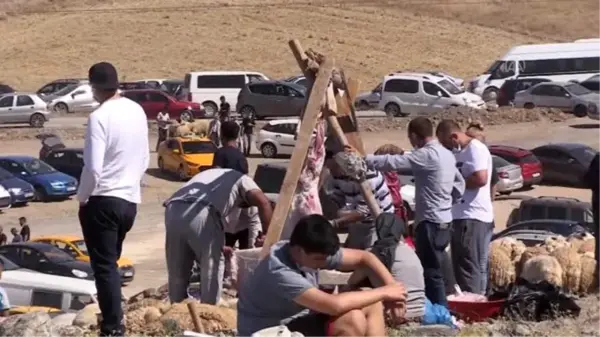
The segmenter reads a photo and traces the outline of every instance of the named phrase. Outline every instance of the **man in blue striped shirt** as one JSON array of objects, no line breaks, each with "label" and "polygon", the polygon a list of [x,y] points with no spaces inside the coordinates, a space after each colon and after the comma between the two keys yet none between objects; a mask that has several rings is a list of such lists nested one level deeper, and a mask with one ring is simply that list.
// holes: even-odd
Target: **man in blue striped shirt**
[{"label": "man in blue striped shirt", "polygon": [[[332,193],[331,197],[341,208],[338,214],[338,218],[333,221],[334,225],[340,227],[344,227],[348,226],[348,237],[345,244],[347,248],[360,249],[369,249],[377,239],[374,224],[374,218],[361,192],[360,183],[344,175],[333,158],[333,152],[328,151],[326,155],[326,163],[332,177],[331,183]],[[392,198],[382,173],[375,170],[368,170],[366,174],[366,178],[370,185],[374,196],[382,212],[391,213],[395,211]]]}]

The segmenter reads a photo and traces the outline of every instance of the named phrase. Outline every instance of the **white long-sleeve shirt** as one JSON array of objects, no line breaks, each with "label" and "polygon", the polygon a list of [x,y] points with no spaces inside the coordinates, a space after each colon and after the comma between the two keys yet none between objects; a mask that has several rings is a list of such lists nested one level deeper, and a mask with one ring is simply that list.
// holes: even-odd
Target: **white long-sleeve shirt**
[{"label": "white long-sleeve shirt", "polygon": [[78,192],[78,200],[86,203],[90,196],[108,196],[117,197],[137,204],[141,203],[141,180],[149,164],[149,151],[147,118],[141,106],[128,98],[122,97],[106,101],[97,108],[89,117],[85,138],[84,157],[84,166],[81,177]]}]

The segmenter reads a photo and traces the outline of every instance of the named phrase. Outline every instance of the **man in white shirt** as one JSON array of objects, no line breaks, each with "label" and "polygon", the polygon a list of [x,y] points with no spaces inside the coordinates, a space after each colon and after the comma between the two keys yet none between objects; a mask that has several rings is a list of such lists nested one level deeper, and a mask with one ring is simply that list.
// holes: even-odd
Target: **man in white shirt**
[{"label": "man in white shirt", "polygon": [[123,324],[123,314],[121,306],[121,280],[117,267],[117,261],[120,257],[125,236],[133,225],[137,211],[137,206],[141,201],[141,180],[148,166],[149,159],[148,127],[145,113],[141,106],[129,99],[119,95],[117,91],[119,82],[116,69],[109,63],[103,62],[93,65],[89,70],[89,81],[92,88],[94,97],[101,105],[89,116],[85,138],[84,155],[84,164],[77,197],[80,203],[79,218],[85,242],[90,255],[91,266],[94,272],[98,300],[103,319],[100,328],[100,336],[123,336],[125,331]]},{"label": "man in white shirt", "polygon": [[188,298],[187,290],[193,262],[196,261],[200,266],[201,302],[214,305],[220,301],[224,272],[224,258],[223,253],[230,254],[233,248],[225,246],[225,231],[228,217],[241,208],[253,206],[257,207],[259,217],[263,227],[262,231],[265,235],[272,216],[272,208],[270,202],[265,195],[250,177],[236,170],[223,168],[213,168],[198,173],[178,190],[164,203],[165,209],[166,242],[165,246],[168,277],[168,288],[170,301],[174,303],[180,302]]},{"label": "man in white shirt", "polygon": [[158,132],[158,138],[156,146],[156,152],[158,152],[158,150],[159,146],[162,141],[166,140],[167,137],[167,133],[170,120],[170,116],[169,116],[168,112],[164,112],[160,111],[157,116]]},{"label": "man in white shirt", "polygon": [[452,210],[453,220],[453,236],[451,241],[452,259],[456,281],[462,290],[474,293],[485,294],[487,282],[488,251],[493,229],[494,215],[490,188],[493,168],[492,158],[487,146],[480,141],[470,137],[462,131],[458,124],[452,120],[442,120],[437,128],[436,134],[441,144],[455,152],[457,167],[465,179],[466,188],[461,201],[453,206]]}]

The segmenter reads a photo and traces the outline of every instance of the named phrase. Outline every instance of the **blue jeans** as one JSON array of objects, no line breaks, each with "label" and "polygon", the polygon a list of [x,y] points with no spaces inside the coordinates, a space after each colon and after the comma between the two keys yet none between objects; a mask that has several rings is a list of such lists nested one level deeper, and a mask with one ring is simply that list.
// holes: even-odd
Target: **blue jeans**
[{"label": "blue jeans", "polygon": [[474,219],[459,219],[453,221],[453,233],[451,242],[452,258],[452,263],[457,284],[458,284],[462,291],[480,294],[485,294],[487,285],[489,245],[493,231],[493,223],[482,222]]},{"label": "blue jeans", "polygon": [[450,242],[452,227],[452,223],[441,224],[428,221],[422,221],[416,225],[415,234],[415,248],[424,270],[425,292],[426,296],[432,303],[441,305],[447,307],[447,303],[445,285],[442,266],[444,260],[445,250]]}]

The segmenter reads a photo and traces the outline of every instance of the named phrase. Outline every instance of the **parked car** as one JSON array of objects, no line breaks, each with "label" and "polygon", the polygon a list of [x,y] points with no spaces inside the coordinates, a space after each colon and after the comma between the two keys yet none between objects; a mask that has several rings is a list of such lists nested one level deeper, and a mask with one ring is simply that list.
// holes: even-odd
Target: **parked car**
[{"label": "parked car", "polygon": [[435,76],[444,78],[451,81],[457,86],[462,89],[464,89],[464,80],[460,78],[452,76],[446,73],[438,71],[420,71],[404,70],[400,70],[396,72],[389,75],[396,74],[403,74],[401,73],[407,74],[411,73],[416,74],[427,74]]},{"label": "parked car", "polygon": [[528,187],[539,184],[543,178],[543,174],[542,165],[535,155],[528,150],[516,147],[504,145],[490,145],[489,148],[491,154],[502,158],[510,163],[518,165],[521,167],[523,179],[523,186]]},{"label": "parked car", "polygon": [[35,242],[22,242],[0,246],[0,253],[20,267],[36,271],[42,273],[88,280],[94,280],[93,272],[89,263],[76,260],[70,255],[50,244]]},{"label": "parked car", "polygon": [[600,89],[599,90],[600,80],[600,75],[598,74],[597,74],[585,80],[586,81],[579,82],[580,85],[584,87],[593,92],[594,92],[598,93]]},{"label": "parked car", "polygon": [[584,144],[572,143],[554,143],[536,147],[530,151],[539,159],[542,164],[543,170],[543,182],[546,183],[580,187],[585,187],[587,186],[583,179],[594,157],[598,151]]},{"label": "parked car", "polygon": [[[33,239],[32,242],[37,242],[50,244],[70,255],[76,260],[89,263],[90,261],[90,257],[85,242],[82,238],[76,236],[62,235],[57,236],[46,236]],[[132,261],[125,257],[120,257],[117,262],[119,273],[124,284],[130,282],[134,279],[135,271]]]},{"label": "parked car", "polygon": [[119,89],[124,91],[127,90],[150,89],[155,89],[144,82],[119,82]]},{"label": "parked car", "polygon": [[89,80],[85,79],[77,79],[73,78],[71,79],[59,79],[46,84],[36,91],[37,94],[42,97],[55,94],[66,87],[74,85],[87,84]]},{"label": "parked car", "polygon": [[68,312],[74,312],[80,310],[89,304],[97,303],[95,282],[90,280],[74,278],[72,274],[68,277],[47,274],[23,268],[15,263],[5,256],[0,255],[3,267],[2,277],[0,279],[0,285],[6,293],[9,299],[11,305],[11,309],[15,308],[32,307],[33,311],[39,311],[39,307],[52,308]]},{"label": "parked car", "polygon": [[242,115],[247,114],[255,116],[256,119],[263,119],[267,117],[277,117],[300,116],[306,103],[306,87],[288,82],[278,81],[263,81],[255,83],[250,83],[241,90],[237,99],[237,106],[236,110]]},{"label": "parked car", "polygon": [[9,85],[0,83],[0,96],[2,96],[2,95],[15,92],[15,90],[10,86]]},{"label": "parked car", "polygon": [[542,243],[549,237],[558,235],[566,237],[582,233],[589,232],[589,228],[584,224],[575,221],[562,219],[535,219],[516,223],[498,233],[496,233],[492,236],[492,240],[494,240],[505,237],[512,237],[520,240],[527,246],[533,246],[537,244]]},{"label": "parked car", "polygon": [[3,209],[10,208],[12,204],[12,200],[10,192],[5,188],[1,185],[0,186],[0,210]]},{"label": "parked car", "polygon": [[364,92],[358,95],[355,99],[355,106],[357,110],[367,110],[377,108],[381,99],[382,83],[379,83],[375,88],[368,92]]},{"label": "parked car", "polygon": [[593,217],[591,204],[587,202],[583,202],[575,198],[546,196],[535,197],[522,200],[519,206],[512,211],[506,223],[507,228],[512,226],[516,223],[533,220],[566,220],[574,222],[586,224],[586,228],[593,226]]},{"label": "parked car", "polygon": [[158,167],[162,173],[176,173],[180,180],[186,180],[190,178],[201,171],[205,170],[212,167],[214,155],[218,148],[209,138],[189,137],[174,137],[166,140],[159,145],[158,154]]},{"label": "parked car", "polygon": [[168,94],[178,99],[178,100],[182,100],[185,98],[182,92],[183,90],[183,80],[169,79],[170,80],[165,80],[160,84],[159,89]]},{"label": "parked car", "polygon": [[99,104],[93,97],[91,86],[88,84],[74,84],[67,86],[55,93],[44,97],[44,98],[48,103],[48,110],[60,113],[91,112],[97,108]]},{"label": "parked car", "polygon": [[539,83],[550,82],[550,79],[542,78],[516,78],[518,79],[506,80],[502,86],[499,90],[496,98],[496,102],[498,106],[507,106],[513,104],[513,101],[517,92],[528,89],[530,87]]},{"label": "parked car", "polygon": [[299,118],[291,118],[287,119],[278,119],[267,122],[259,132],[256,138],[256,146],[264,158],[273,158],[282,155],[291,155],[296,144],[295,135],[300,121]]},{"label": "parked car", "polygon": [[535,107],[548,107],[560,109],[571,112],[577,117],[586,117],[589,112],[594,115],[598,115],[598,103],[600,100],[600,95],[591,91],[576,83],[550,82],[543,82],[524,90],[516,93],[514,100],[514,107],[531,109]]},{"label": "parked car", "polygon": [[478,96],[459,88],[451,81],[445,78],[427,74],[402,74],[396,73],[385,77],[383,83],[383,88],[379,105],[379,109],[385,111],[388,116],[426,115],[443,111],[445,109],[457,106],[466,106],[479,109],[487,108],[485,102]]},{"label": "parked car", "polygon": [[50,112],[47,110],[45,102],[35,94],[23,93],[15,93],[17,92],[0,96],[0,123],[8,124],[27,123],[32,127],[41,128],[50,119]]},{"label": "parked car", "polygon": [[511,164],[511,163],[500,157],[492,155],[493,166],[495,167],[498,175],[498,182],[496,186],[496,191],[503,195],[509,195],[514,191],[519,189],[523,187],[523,182],[522,171],[519,165]]},{"label": "parked car", "polygon": [[159,112],[168,112],[171,118],[179,119],[185,121],[191,121],[196,118],[200,118],[204,117],[204,112],[200,104],[194,102],[180,101],[168,94],[160,90],[150,89],[142,89],[138,90],[132,90],[124,91],[120,94],[140,104],[146,113],[147,119],[156,119]]},{"label": "parked car", "polygon": [[[21,205],[25,205],[34,198],[34,189],[32,185],[25,181],[15,176],[11,173],[0,167],[0,186],[7,190],[10,195],[10,205],[15,206]],[[0,198],[0,209],[4,203]]]},{"label": "parked car", "polygon": [[49,165],[34,157],[14,155],[12,156],[0,156],[0,166],[14,175],[30,183],[35,188],[35,199],[38,201],[48,201],[54,199],[65,199],[77,193],[78,184],[77,179],[58,171]]},{"label": "parked car", "polygon": [[283,81],[287,82],[292,83],[303,86],[306,88],[308,88],[308,81],[304,75],[296,75],[298,76],[294,76],[284,79]]},{"label": "parked car", "polygon": [[84,165],[83,156],[83,148],[63,148],[48,152],[43,158],[39,158],[57,170],[70,176],[77,179],[79,182]]}]

